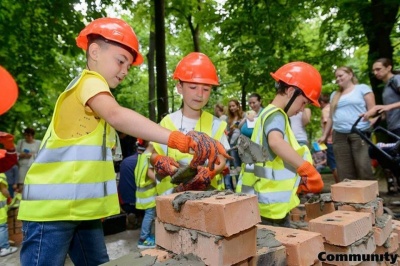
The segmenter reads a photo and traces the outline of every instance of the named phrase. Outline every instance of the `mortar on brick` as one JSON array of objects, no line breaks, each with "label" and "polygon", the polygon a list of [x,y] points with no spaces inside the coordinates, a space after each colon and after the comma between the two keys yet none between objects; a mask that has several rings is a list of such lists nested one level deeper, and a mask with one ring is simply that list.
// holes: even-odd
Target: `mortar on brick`
[{"label": "mortar on brick", "polygon": [[377,246],[382,246],[385,241],[386,241],[393,229],[392,228],[392,218],[391,216],[387,214],[383,214],[382,216],[376,218],[376,223],[374,229],[375,235],[375,242]]}]

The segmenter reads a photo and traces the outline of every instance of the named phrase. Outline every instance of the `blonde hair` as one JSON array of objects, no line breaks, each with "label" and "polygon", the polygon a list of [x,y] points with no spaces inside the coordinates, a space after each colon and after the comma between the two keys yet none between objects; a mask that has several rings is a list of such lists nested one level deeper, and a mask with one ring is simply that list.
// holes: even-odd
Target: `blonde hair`
[{"label": "blonde hair", "polygon": [[[332,99],[332,101],[330,105],[330,115],[332,119],[333,114],[335,111],[339,100],[344,89],[343,87],[339,86],[339,88],[336,92]],[[335,73],[340,70],[347,73],[348,74],[352,75],[352,76],[351,80],[353,84],[358,84],[358,80],[354,74],[352,68],[345,66],[344,66],[337,68],[335,71]]]}]

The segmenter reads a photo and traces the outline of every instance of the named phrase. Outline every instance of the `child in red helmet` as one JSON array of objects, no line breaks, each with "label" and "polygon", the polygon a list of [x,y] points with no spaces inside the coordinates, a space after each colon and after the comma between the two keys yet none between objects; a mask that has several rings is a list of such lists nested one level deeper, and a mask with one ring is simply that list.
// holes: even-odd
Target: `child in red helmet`
[{"label": "child in red helmet", "polygon": [[[21,265],[63,265],[68,253],[74,264],[99,265],[109,261],[101,223],[102,218],[120,213],[117,191],[111,153],[115,138],[115,129],[130,135],[165,144],[184,153],[193,149],[195,154],[195,163],[202,163],[208,159],[213,167],[220,154],[228,156],[220,143],[207,137],[198,141],[193,136],[186,135],[178,131],[171,132],[132,110],[122,107],[116,102],[110,90],[115,88],[123,81],[132,65],[141,65],[144,57],[140,54],[138,40],[131,26],[121,19],[113,18],[101,18],[93,21],[81,31],[77,39],[77,46],[86,50],[87,62],[86,69],[68,85],[57,101],[51,122],[45,135],[39,154],[27,173],[22,200],[20,204],[18,219],[23,221],[24,238],[21,253]],[[210,147],[211,152],[205,152],[203,147]]]},{"label": "child in red helmet", "polygon": [[307,146],[300,146],[291,129],[287,118],[305,109],[306,105],[310,103],[319,107],[318,100],[322,85],[321,75],[313,66],[303,62],[292,62],[283,66],[270,75],[276,80],[277,94],[273,100],[260,114],[255,125],[251,140],[266,147],[270,159],[262,163],[257,163],[250,165],[243,165],[236,191],[257,195],[261,217],[262,224],[278,226],[290,227],[289,212],[300,203],[297,193],[301,191],[316,193],[322,191],[323,185],[321,177],[317,170],[313,167],[311,154]]},{"label": "child in red helmet", "polygon": [[[182,95],[183,104],[181,109],[164,117],[160,123],[162,126],[171,130],[178,130],[183,133],[189,133],[194,130],[202,133],[220,141],[226,149],[229,149],[229,144],[226,136],[224,132],[226,128],[226,122],[221,120],[209,113],[201,110],[207,103],[211,94],[213,86],[219,85],[216,69],[211,61],[205,54],[194,52],[184,57],[178,64],[172,77],[179,82],[176,85],[178,93]],[[216,189],[220,190],[224,190],[224,183],[223,176],[220,174],[224,168],[226,162],[224,157],[220,156],[221,164],[214,169],[209,165],[197,164],[192,167],[197,170],[197,173],[191,181],[178,184],[171,183],[171,176],[176,172],[178,167],[193,164],[192,156],[188,154],[184,154],[175,149],[168,148],[165,144],[153,143],[155,151],[151,158],[151,161],[159,178],[157,182],[157,191],[159,195],[169,194],[175,191],[198,190]]]}]

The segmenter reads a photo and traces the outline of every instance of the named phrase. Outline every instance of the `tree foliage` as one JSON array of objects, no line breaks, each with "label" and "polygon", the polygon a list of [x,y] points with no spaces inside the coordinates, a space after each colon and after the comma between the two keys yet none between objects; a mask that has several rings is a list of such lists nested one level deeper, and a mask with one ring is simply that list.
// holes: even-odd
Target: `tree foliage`
[{"label": "tree foliage", "polygon": [[[154,34],[154,0],[46,0],[42,1],[26,0],[18,1],[2,0],[0,7],[0,62],[15,78],[19,86],[20,94],[17,104],[6,114],[1,116],[0,130],[18,134],[27,126],[33,126],[41,136],[49,123],[56,99],[72,78],[85,67],[85,54],[75,46],[75,38],[86,23],[96,18],[108,15],[121,16],[133,26],[141,44],[141,51],[147,60],[142,66],[133,68],[125,80],[113,93],[120,104],[155,119],[158,109],[155,103],[163,99],[170,113],[180,107],[180,97],[175,90],[175,82],[171,78],[176,65],[182,57],[193,51],[201,51],[209,56],[217,68],[221,85],[213,91],[207,108],[210,112],[217,101],[226,104],[230,98],[240,99],[245,110],[248,94],[254,92],[261,93],[265,106],[275,95],[274,82],[270,74],[289,61],[306,61],[319,69],[324,81],[323,91],[329,93],[336,89],[333,72],[336,67],[343,65],[351,65],[361,82],[371,84],[379,100],[380,93],[376,80],[371,79],[370,70],[372,61],[380,56],[392,57],[395,62],[400,62],[399,0],[227,0],[223,2],[211,0],[175,0],[165,1],[165,59],[166,72],[156,83],[166,82],[167,96],[148,92],[156,85],[155,54],[151,47]],[[313,108],[313,121],[309,127],[309,133],[316,137],[319,126],[319,109]]]}]

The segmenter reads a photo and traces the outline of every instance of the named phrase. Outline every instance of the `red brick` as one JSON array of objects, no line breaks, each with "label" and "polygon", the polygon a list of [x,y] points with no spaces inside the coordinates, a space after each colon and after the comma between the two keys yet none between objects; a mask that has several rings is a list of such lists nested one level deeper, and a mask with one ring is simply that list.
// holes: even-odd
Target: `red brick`
[{"label": "red brick", "polygon": [[286,247],[287,259],[287,265],[311,265],[318,262],[318,254],[324,250],[322,237],[320,233],[311,232],[295,229],[281,227],[277,227],[262,225],[257,225],[258,229],[266,229],[275,232],[275,238],[280,242]]},{"label": "red brick", "polygon": [[392,254],[390,253],[395,253],[399,247],[399,239],[397,234],[395,233],[391,233],[386,242],[382,245],[381,246],[377,246],[376,249],[375,253],[378,254],[383,254],[387,253]]},{"label": "red brick", "polygon": [[335,211],[335,207],[333,202],[328,202],[320,201],[322,202],[309,203],[305,203],[305,207],[307,216],[307,221],[314,219],[321,216]]},{"label": "red brick", "polygon": [[143,256],[148,255],[153,257],[157,257],[157,261],[162,262],[170,258],[171,257],[167,251],[158,249],[147,249],[142,251],[139,253]]},{"label": "red brick", "polygon": [[309,230],[311,231],[320,233],[323,237],[327,243],[340,246],[346,246],[350,245],[368,234],[372,229],[371,215],[368,213],[364,213],[345,211],[336,211],[331,213],[330,213],[309,221]]},{"label": "red brick", "polygon": [[[366,254],[371,254],[375,252],[376,247],[372,231],[369,234],[360,240],[346,247],[333,245],[326,243],[324,243],[325,250],[326,254],[344,254],[348,255],[355,254],[353,255]],[[361,263],[361,259],[360,261],[329,261],[330,264],[335,265],[345,266],[352,265],[357,265]]]},{"label": "red brick", "polygon": [[[400,221],[398,220],[396,220],[392,219],[392,226],[393,232],[398,234],[400,236]],[[399,243],[400,241],[400,237],[399,238]]]},{"label": "red brick", "polygon": [[389,215],[385,214],[380,217],[377,218],[377,221],[375,226],[373,227],[374,233],[375,242],[377,246],[382,246],[385,242],[391,233],[393,229],[392,228],[392,217]]},{"label": "red brick", "polygon": [[383,201],[380,197],[370,202],[363,204],[348,204],[340,205],[338,206],[338,210],[347,211],[351,211],[362,212],[371,213],[373,225],[375,225],[375,221],[376,217],[379,217],[383,215]]},{"label": "red brick", "polygon": [[331,185],[331,194],[332,200],[337,202],[356,203],[367,203],[371,201],[376,199],[379,194],[378,181],[354,180],[349,181],[345,181],[335,184]]},{"label": "red brick", "polygon": [[201,231],[216,235],[225,236],[231,236],[254,226],[261,221],[259,212],[257,196],[240,194],[216,195],[195,200],[187,200],[181,207],[180,212],[174,210],[172,203],[176,196],[183,193],[176,193],[169,195],[156,197],[157,208],[156,209],[159,220],[163,222],[187,228]]},{"label": "red brick", "polygon": [[307,219],[306,211],[305,208],[304,204],[299,204],[297,207],[293,208],[290,212],[290,220],[294,222],[299,222],[306,221]]},{"label": "red brick", "polygon": [[176,254],[184,254],[182,255],[192,254],[200,258],[206,265],[232,265],[243,261],[251,257],[256,255],[256,246],[257,228],[256,226],[229,237],[218,236],[206,233],[196,230],[192,230],[164,223],[158,220],[158,217],[155,222],[156,242],[157,245]]}]

